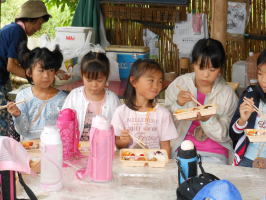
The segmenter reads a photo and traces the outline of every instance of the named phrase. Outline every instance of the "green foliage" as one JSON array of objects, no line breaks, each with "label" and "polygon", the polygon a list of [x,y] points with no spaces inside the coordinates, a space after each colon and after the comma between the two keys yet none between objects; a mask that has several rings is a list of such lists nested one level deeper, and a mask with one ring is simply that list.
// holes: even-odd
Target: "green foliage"
[{"label": "green foliage", "polygon": [[[34,37],[38,37],[43,34],[49,35],[52,39],[55,35],[55,27],[68,26],[72,25],[71,24],[72,20],[78,0],[43,0],[45,3],[48,9],[49,14],[53,15],[52,16],[48,22],[43,24],[43,26],[41,30],[34,35]],[[15,17],[19,14],[20,10],[20,6],[27,0],[6,0],[6,2],[2,4],[1,5],[1,27],[10,23],[14,21]]]},{"label": "green foliage", "polygon": [[55,7],[60,8],[61,12],[63,12],[65,10],[66,6],[67,6],[70,12],[74,14],[78,1],[79,0],[44,0],[44,1],[46,4],[48,8]]}]

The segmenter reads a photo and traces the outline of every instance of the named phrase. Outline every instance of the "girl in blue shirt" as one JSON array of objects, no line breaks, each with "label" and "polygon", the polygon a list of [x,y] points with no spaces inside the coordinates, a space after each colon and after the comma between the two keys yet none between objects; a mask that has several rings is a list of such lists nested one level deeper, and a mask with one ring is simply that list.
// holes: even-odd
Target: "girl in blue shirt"
[{"label": "girl in blue shirt", "polygon": [[26,42],[23,42],[19,48],[18,58],[23,67],[25,67],[27,80],[32,84],[32,86],[22,90],[16,95],[16,102],[24,101],[25,102],[15,105],[13,101],[8,103],[8,111],[13,117],[16,131],[26,140],[35,139],[40,137],[40,133],[45,125],[51,125],[55,124],[58,114],[63,104],[66,94],[62,91],[57,90],[53,85],[55,79],[55,75],[61,66],[63,58],[58,46],[56,46],[55,50],[51,51],[46,48],[36,48],[30,51],[27,47]]},{"label": "girl in blue shirt", "polygon": [[[266,168],[266,142],[250,142],[244,133],[244,129],[262,129],[266,130],[266,119],[263,117],[257,114],[252,106],[254,104],[262,113],[266,114],[266,49],[264,49],[258,58],[257,63],[257,74],[258,84],[254,86],[249,86],[243,93],[240,98],[238,107],[232,119],[230,127],[229,133],[234,145],[235,149],[235,155],[234,164],[237,165],[247,167],[252,167]],[[246,100],[243,99],[246,98]]]}]

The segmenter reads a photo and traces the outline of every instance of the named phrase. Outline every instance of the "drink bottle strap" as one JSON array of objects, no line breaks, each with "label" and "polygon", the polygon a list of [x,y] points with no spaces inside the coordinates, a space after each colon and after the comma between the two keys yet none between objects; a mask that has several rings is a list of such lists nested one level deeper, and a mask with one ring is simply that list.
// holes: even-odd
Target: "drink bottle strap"
[{"label": "drink bottle strap", "polygon": [[[27,185],[24,181],[22,177],[21,173],[18,173],[18,176],[20,184],[22,185],[25,191],[30,199],[31,200],[38,200],[34,193],[32,191]],[[23,200],[21,199],[16,199],[19,200]]]}]

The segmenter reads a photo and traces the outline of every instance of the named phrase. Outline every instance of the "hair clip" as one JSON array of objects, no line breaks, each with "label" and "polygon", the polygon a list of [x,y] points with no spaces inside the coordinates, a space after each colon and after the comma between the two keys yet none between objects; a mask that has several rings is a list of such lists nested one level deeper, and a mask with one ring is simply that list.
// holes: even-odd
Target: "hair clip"
[{"label": "hair clip", "polygon": [[105,51],[99,44],[95,45],[93,44],[91,48],[91,51],[95,53],[105,53]]}]

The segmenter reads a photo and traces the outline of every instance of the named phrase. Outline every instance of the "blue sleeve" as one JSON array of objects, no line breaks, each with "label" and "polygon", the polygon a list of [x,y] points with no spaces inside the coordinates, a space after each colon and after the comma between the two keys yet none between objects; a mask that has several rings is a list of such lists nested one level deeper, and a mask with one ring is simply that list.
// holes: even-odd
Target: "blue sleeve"
[{"label": "blue sleeve", "polygon": [[[29,133],[30,125],[29,121],[29,117],[28,113],[29,113],[26,102],[21,104],[18,104],[17,106],[20,110],[21,111],[21,115],[17,117],[13,117],[13,119],[16,131],[21,135],[23,136],[27,136]],[[16,98],[16,102],[18,102],[24,100],[28,98],[27,96],[24,96],[23,91],[22,93],[18,93]]]}]

